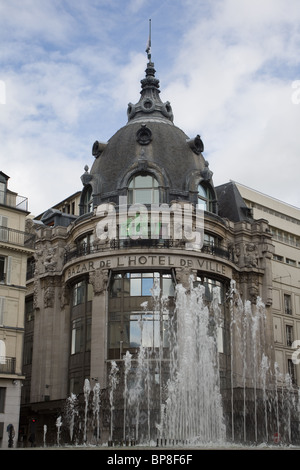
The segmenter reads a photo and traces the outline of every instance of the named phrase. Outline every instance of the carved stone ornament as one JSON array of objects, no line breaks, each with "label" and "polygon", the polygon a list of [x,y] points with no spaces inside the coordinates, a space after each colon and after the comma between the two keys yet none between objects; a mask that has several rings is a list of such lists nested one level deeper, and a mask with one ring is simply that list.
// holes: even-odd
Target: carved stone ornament
[{"label": "carved stone ornament", "polygon": [[258,253],[256,245],[254,243],[250,243],[245,245],[245,253],[244,258],[246,268],[247,267],[258,267]]},{"label": "carved stone ornament", "polygon": [[239,245],[234,245],[233,243],[228,246],[230,247],[228,247],[231,254],[231,258],[233,262],[237,265],[239,264],[239,260],[241,252],[240,249]]},{"label": "carved stone ornament", "polygon": [[205,161],[205,165],[204,169],[201,172],[201,176],[203,177],[204,181],[210,181],[212,179],[213,173],[209,168],[209,164],[208,161]]},{"label": "carved stone ornament", "polygon": [[55,261],[55,257],[56,249],[54,248],[49,248],[45,256],[44,263],[43,262],[46,271],[48,272],[51,271],[55,271],[57,263],[56,259]]},{"label": "carved stone ornament", "polygon": [[108,281],[108,270],[99,268],[89,274],[89,281],[93,286],[94,291],[94,295],[99,295],[106,289]]},{"label": "carved stone ornament", "polygon": [[40,308],[40,304],[41,292],[40,282],[39,279],[34,279],[33,288],[33,308],[37,310],[41,309]]},{"label": "carved stone ornament", "polygon": [[84,168],[85,172],[81,177],[82,184],[85,186],[89,184],[93,178],[93,176],[88,172],[89,168],[86,164]]},{"label": "carved stone ornament", "polygon": [[44,294],[44,307],[46,308],[50,307],[49,308],[53,307],[54,303],[54,288],[50,285],[45,289]]},{"label": "carved stone ornament", "polygon": [[152,138],[152,133],[150,129],[144,124],[142,124],[141,128],[137,131],[136,136],[136,138],[137,142],[141,145],[147,145],[151,142]]},{"label": "carved stone ornament", "polygon": [[204,150],[204,145],[202,140],[200,137],[200,135],[197,135],[196,137],[192,139],[188,139],[187,142],[190,147],[193,151],[195,153],[198,155],[200,155]]}]

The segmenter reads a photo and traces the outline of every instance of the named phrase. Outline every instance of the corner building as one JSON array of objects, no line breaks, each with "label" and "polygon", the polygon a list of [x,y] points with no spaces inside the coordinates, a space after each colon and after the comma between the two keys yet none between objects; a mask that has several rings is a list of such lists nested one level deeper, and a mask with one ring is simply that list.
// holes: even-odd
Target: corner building
[{"label": "corner building", "polygon": [[22,368],[24,329],[24,302],[26,291],[26,272],[27,258],[34,254],[33,248],[34,236],[25,232],[25,221],[28,214],[28,201],[26,197],[21,196],[9,188],[9,176],[0,170],[0,449],[15,447],[18,438],[21,392],[24,379]]},{"label": "corner building", "polygon": [[[174,124],[171,104],[160,99],[159,81],[155,76],[154,64],[150,60],[141,83],[140,100],[135,104],[130,103],[127,110],[128,122],[106,142],[95,141],[92,150],[94,161],[90,170],[87,165],[81,178],[83,186],[79,204],[80,216],[63,214],[63,224],[59,225],[58,210],[49,209],[39,221],[33,221],[31,229],[37,235],[32,274],[27,283],[25,345],[33,354],[24,362],[24,380],[21,423],[28,436],[31,418],[36,419],[35,439],[40,442],[47,424],[47,442],[56,442],[56,420],[61,414],[63,422],[67,398],[75,394],[84,408],[86,378],[92,390],[98,383],[101,389],[100,442],[128,439],[139,440],[137,417],[124,416],[130,405],[124,401],[124,386],[135,388],[127,382],[124,359],[127,352],[131,355],[130,384],[133,380],[141,348],[148,359],[149,375],[153,376],[151,411],[144,405],[146,381],[139,402],[139,414],[147,424],[149,437],[156,440],[161,403],[168,379],[170,356],[170,338],[165,334],[166,326],[176,314],[176,286],[182,285],[188,294],[195,285],[204,286],[204,305],[211,311],[213,292],[217,292],[218,320],[209,323],[216,341],[219,382],[227,439],[256,441],[264,437],[259,417],[253,426],[254,410],[263,399],[261,380],[252,373],[258,369],[261,358],[267,355],[270,369],[274,363],[273,334],[271,313],[272,297],[271,259],[273,252],[272,236],[266,219],[255,220],[233,182],[214,188],[212,173],[203,155],[203,143],[200,136],[189,137]],[[254,333],[244,326],[245,308],[239,309],[246,301],[252,317],[259,308],[257,298],[264,304],[263,314]],[[166,304],[158,314],[152,287],[158,286]],[[69,440],[85,441],[83,424]],[[201,245],[192,244],[188,231],[201,233]],[[92,414],[85,416],[85,426],[94,427]],[[183,217],[185,207],[192,208],[185,227]],[[113,386],[113,366],[118,370],[117,387]],[[196,207],[203,215],[199,230]],[[149,213],[157,215],[155,226],[150,222]],[[251,363],[245,371],[245,356],[251,356]],[[173,209],[166,213],[169,219],[164,218],[162,207]],[[266,433],[273,433],[271,419]],[[258,346],[254,354],[250,350],[254,343]],[[179,329],[177,320],[171,328]],[[158,368],[158,349],[161,361]],[[245,354],[240,353],[245,345]]]}]

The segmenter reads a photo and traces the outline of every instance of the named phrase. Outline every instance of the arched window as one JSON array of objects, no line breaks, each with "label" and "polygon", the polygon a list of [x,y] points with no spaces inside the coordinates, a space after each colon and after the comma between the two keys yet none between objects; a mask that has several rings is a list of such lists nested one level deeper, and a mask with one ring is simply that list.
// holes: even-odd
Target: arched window
[{"label": "arched window", "polygon": [[159,203],[159,192],[158,183],[156,179],[152,175],[146,174],[138,174],[132,178],[128,187],[128,203],[133,204],[137,203],[146,204]]},{"label": "arched window", "polygon": [[210,188],[199,183],[198,188],[198,205],[204,209],[205,210],[211,212],[213,212],[213,194]]}]

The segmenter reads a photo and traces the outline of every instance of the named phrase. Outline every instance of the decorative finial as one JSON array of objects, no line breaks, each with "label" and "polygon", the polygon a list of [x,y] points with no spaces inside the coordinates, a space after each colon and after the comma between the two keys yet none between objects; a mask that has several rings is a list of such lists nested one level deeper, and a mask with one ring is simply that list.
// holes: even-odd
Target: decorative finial
[{"label": "decorative finial", "polygon": [[149,35],[146,48],[146,51],[149,62],[151,62],[151,19],[149,19]]}]

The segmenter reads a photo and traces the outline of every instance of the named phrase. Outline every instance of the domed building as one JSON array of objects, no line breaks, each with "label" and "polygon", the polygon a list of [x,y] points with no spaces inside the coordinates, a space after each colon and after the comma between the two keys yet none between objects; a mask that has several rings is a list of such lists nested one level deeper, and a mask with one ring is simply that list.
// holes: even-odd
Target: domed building
[{"label": "domed building", "polygon": [[[21,412],[24,435],[32,434],[40,442],[46,424],[48,442],[56,442],[57,418],[61,419],[64,442],[85,442],[96,437],[101,442],[140,442],[166,438],[185,441],[197,436],[204,442],[223,439],[257,441],[264,438],[263,393],[270,377],[266,375],[263,382],[259,373],[261,362],[265,357],[274,365],[272,323],[270,309],[272,302],[271,258],[273,250],[271,233],[266,219],[254,220],[234,182],[214,188],[213,174],[203,155],[204,146],[200,136],[188,136],[174,124],[171,104],[160,99],[159,81],[150,57],[141,86],[140,99],[127,107],[128,122],[106,142],[97,141],[92,145],[93,162],[80,177],[83,185],[79,205],[79,215],[62,214],[56,209],[49,209],[39,221],[33,221],[31,230],[36,232],[34,269],[28,279],[26,309],[29,320],[26,324],[23,399]],[[196,417],[188,431],[177,424],[176,412],[187,420],[185,407]],[[201,407],[211,411],[204,430]]]},{"label": "domed building", "polygon": [[149,62],[146,71],[146,76],[142,82],[141,98],[137,104],[130,103],[127,110],[128,120],[127,124],[122,128],[105,144],[96,141],[93,146],[93,153],[95,160],[90,173],[82,176],[84,187],[80,206],[82,214],[86,211],[92,201],[94,207],[106,202],[118,204],[120,196],[128,196],[128,202],[148,204],[155,203],[165,203],[170,204],[172,200],[189,201],[196,205],[199,192],[198,187],[201,183],[201,198],[207,199],[207,204],[215,205],[212,211],[216,212],[216,197],[205,161],[201,153],[203,149],[203,144],[199,136],[191,139],[186,136],[183,131],[174,125],[172,108],[169,102],[163,103],[160,98],[159,81],[155,77],[155,71],[153,63]]}]

